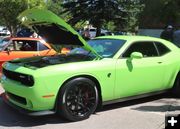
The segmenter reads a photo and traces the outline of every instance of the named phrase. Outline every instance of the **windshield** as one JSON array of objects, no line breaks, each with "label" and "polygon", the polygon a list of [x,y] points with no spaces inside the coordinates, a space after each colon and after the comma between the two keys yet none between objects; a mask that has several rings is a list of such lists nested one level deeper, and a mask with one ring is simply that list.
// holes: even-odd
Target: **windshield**
[{"label": "windshield", "polygon": [[[113,39],[95,39],[93,40],[89,40],[88,43],[97,53],[103,57],[108,58],[112,58],[123,45],[126,41],[127,40]],[[76,48],[72,50],[71,50],[70,54],[83,54],[87,55],[88,54],[93,54],[89,52],[81,47],[82,48]]]}]

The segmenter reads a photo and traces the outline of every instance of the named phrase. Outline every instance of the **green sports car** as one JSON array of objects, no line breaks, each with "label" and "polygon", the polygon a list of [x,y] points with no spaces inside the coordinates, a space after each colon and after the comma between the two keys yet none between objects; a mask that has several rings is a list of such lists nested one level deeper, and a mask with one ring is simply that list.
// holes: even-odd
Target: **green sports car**
[{"label": "green sports car", "polygon": [[56,113],[71,121],[78,121],[88,118],[96,109],[102,105],[133,99],[164,92],[173,89],[171,93],[180,97],[180,49],[171,43],[165,40],[156,38],[139,36],[106,36],[98,37],[87,42],[73,29],[65,22],[60,18],[51,12],[46,10],[32,9],[24,12],[18,17],[22,24],[34,30],[43,38],[52,45],[72,45],[76,46],[68,55],[56,55],[52,56],[17,59],[7,62],[3,66],[3,75],[1,81],[2,85],[5,90],[4,101],[20,111],[32,115],[42,115]]}]

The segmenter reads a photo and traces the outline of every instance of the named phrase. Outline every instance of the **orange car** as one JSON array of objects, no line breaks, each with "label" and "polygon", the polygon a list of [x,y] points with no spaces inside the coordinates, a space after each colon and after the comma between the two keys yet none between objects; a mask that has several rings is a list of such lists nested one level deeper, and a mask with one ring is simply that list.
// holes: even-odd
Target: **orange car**
[{"label": "orange car", "polygon": [[56,51],[47,43],[44,40],[36,38],[11,38],[9,42],[3,46],[0,46],[0,74],[1,76],[2,65],[4,62],[17,58],[23,58],[35,56],[39,56],[52,55],[56,54]]}]

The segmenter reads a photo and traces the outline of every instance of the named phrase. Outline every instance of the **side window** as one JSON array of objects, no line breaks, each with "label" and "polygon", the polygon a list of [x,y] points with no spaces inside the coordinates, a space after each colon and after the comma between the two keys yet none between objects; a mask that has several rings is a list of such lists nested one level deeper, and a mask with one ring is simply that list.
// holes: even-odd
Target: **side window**
[{"label": "side window", "polygon": [[38,42],[39,47],[38,45],[39,49],[38,47],[39,51],[48,50],[49,48],[42,43],[40,42]]},{"label": "side window", "polygon": [[17,42],[16,47],[17,45],[16,49],[19,51],[37,51],[37,41],[28,41],[24,40],[26,41],[17,41],[16,44]]},{"label": "side window", "polygon": [[12,51],[37,51],[37,41],[33,41],[23,40],[14,40],[8,45],[7,49],[8,49]]},{"label": "side window", "polygon": [[160,57],[161,56],[171,51],[170,50],[170,49],[165,46],[164,44],[157,42],[154,44],[156,45],[159,52]]},{"label": "side window", "polygon": [[13,40],[7,47],[5,50],[7,50],[7,49],[11,51],[15,51],[16,50],[15,46],[15,42]]},{"label": "side window", "polygon": [[137,43],[133,43],[124,53],[122,57],[130,57],[131,53],[135,52],[139,52],[143,54],[144,57],[151,57],[158,56],[158,53],[155,47],[153,42],[135,42]]}]

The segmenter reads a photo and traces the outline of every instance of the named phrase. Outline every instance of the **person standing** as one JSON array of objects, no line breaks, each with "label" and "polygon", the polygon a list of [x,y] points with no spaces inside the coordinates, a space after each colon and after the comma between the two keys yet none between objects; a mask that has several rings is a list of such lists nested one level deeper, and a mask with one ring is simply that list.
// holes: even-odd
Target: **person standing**
[{"label": "person standing", "polygon": [[86,28],[83,33],[82,35],[85,40],[89,40],[90,38],[90,33],[88,28]]},{"label": "person standing", "polygon": [[168,25],[165,29],[161,34],[160,37],[163,39],[173,42],[173,26],[172,25]]},{"label": "person standing", "polygon": [[179,47],[180,47],[180,29],[179,29],[175,31],[174,30],[173,37],[173,43]]}]

